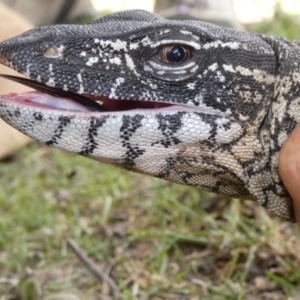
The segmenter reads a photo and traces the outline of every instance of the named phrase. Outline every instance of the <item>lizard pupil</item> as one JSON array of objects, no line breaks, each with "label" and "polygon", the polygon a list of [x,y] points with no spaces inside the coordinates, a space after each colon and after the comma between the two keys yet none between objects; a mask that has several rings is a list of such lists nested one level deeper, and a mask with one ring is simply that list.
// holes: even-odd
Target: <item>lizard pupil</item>
[{"label": "lizard pupil", "polygon": [[185,58],[186,57],[186,53],[185,49],[181,46],[174,46],[168,51],[167,56],[167,60],[171,63],[178,63],[182,62]]}]

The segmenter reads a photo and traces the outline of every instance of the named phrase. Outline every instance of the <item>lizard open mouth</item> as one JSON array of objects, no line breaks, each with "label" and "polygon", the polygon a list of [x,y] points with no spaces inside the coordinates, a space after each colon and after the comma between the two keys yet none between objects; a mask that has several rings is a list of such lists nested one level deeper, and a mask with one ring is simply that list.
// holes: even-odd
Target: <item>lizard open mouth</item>
[{"label": "lizard open mouth", "polygon": [[57,88],[48,86],[30,79],[16,76],[0,74],[0,77],[11,80],[35,89],[36,91],[26,92],[21,94],[11,93],[7,95],[2,95],[0,99],[6,99],[23,104],[45,108],[71,111],[88,112],[94,111],[101,112],[113,112],[130,110],[135,109],[156,109],[173,106],[172,104],[152,101],[130,100],[123,101],[125,100],[112,99],[101,96],[97,96],[81,95],[73,92],[61,90]]}]

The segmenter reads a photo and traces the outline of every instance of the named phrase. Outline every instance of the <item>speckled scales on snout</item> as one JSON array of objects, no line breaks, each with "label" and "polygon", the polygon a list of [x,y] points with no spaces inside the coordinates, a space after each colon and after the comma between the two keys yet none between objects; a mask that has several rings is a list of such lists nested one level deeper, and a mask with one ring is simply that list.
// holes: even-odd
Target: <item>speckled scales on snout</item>
[{"label": "speckled scales on snout", "polygon": [[[99,112],[78,113],[24,106],[0,100],[0,116],[7,122],[26,134],[48,145],[67,150],[127,169],[184,184],[191,185],[215,192],[257,201],[279,216],[290,220],[294,218],[290,199],[278,174],[278,153],[285,140],[300,119],[299,99],[300,75],[297,60],[300,54],[298,43],[289,42],[285,40],[222,28],[200,22],[190,21],[170,21],[145,11],[126,11],[107,16],[87,25],[61,25],[38,28],[0,44],[0,61],[37,81],[56,88],[86,95],[107,97],[113,99],[162,102],[176,105],[159,109],[140,109],[118,112]],[[187,60],[179,63],[167,63],[161,59],[164,47],[179,45],[187,48],[190,54]]]}]

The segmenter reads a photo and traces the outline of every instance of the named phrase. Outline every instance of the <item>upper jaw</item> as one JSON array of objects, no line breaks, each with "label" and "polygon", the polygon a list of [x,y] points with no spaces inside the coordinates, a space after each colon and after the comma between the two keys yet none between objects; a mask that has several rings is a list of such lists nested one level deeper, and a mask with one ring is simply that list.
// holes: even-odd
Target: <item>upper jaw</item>
[{"label": "upper jaw", "polygon": [[[105,99],[106,104],[98,105],[102,108],[100,110],[92,109],[75,101],[71,98],[55,97],[51,95],[34,91],[32,92],[27,92],[20,94],[12,93],[0,96],[0,103],[7,105],[13,105],[24,109],[38,112],[45,111],[50,111],[64,115],[79,115],[83,113],[91,115],[106,115],[135,114],[156,114],[161,113],[192,112],[215,115],[228,118],[229,117],[221,112],[209,108],[193,107],[185,105],[174,105],[155,102],[145,102],[136,101],[139,106],[135,105],[135,107],[130,107],[130,104],[134,103],[135,101]],[[127,104],[128,101],[127,109],[123,104],[123,109],[118,109],[118,103]],[[107,111],[107,106],[113,107],[115,108]]]},{"label": "upper jaw", "polygon": [[134,112],[155,113],[166,111],[192,111],[211,114],[228,117],[223,113],[215,109],[206,107],[196,107],[185,105],[178,105],[175,103],[168,103],[153,101],[125,100],[109,99],[108,97],[98,96],[81,95],[71,92],[61,90],[57,88],[47,86],[41,83],[25,78],[8,75],[0,75],[0,77],[14,81],[38,90],[41,92],[29,92],[22,94],[15,94],[13,93],[0,97],[0,101],[10,101],[15,104],[23,106],[26,105],[31,107],[31,109],[46,109],[72,112],[97,113],[124,113],[125,111],[128,113]]}]

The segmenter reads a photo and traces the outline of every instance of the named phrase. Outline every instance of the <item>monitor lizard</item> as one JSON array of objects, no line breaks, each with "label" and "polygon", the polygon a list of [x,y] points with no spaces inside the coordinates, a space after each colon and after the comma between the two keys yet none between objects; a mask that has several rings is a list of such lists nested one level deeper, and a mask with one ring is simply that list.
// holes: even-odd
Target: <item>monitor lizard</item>
[{"label": "monitor lizard", "polygon": [[132,10],[112,14],[85,25],[55,25],[36,28],[0,43],[0,62],[32,79],[9,78],[35,88],[42,92],[31,92],[17,95],[13,93],[0,97],[0,118],[27,135],[47,145],[73,152],[93,159],[129,170],[204,189],[213,192],[241,198],[255,200],[278,216],[288,220],[294,220],[291,200],[278,174],[278,157],[280,148],[300,119],[300,69],[299,64],[300,50],[299,43],[280,38],[223,28],[197,21],[185,21],[167,20],[157,15],[142,10]]}]

